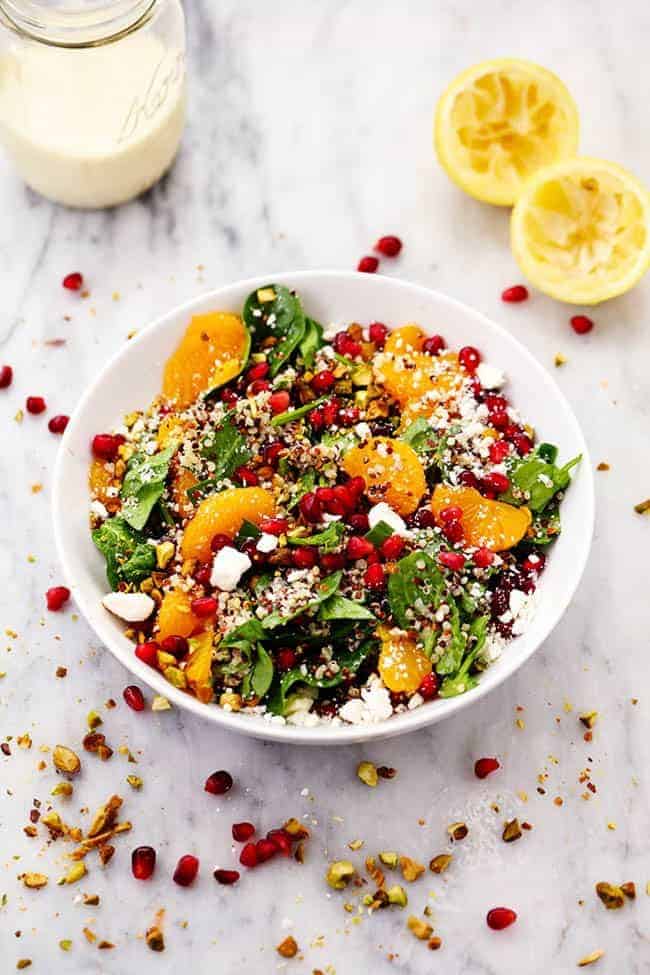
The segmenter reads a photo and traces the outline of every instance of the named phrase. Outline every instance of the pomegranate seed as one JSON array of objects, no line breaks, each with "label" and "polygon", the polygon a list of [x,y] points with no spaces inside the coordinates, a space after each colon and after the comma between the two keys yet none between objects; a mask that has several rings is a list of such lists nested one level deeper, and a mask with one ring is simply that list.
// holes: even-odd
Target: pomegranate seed
[{"label": "pomegranate seed", "polygon": [[416,527],[424,529],[425,528],[434,528],[436,525],[435,517],[432,511],[427,508],[423,508],[418,510],[413,517],[413,523]]},{"label": "pomegranate seed", "polygon": [[160,649],[165,652],[173,655],[178,659],[183,658],[189,651],[189,643],[185,637],[178,635],[169,635],[162,640],[160,644]]},{"label": "pomegranate seed", "polygon": [[570,318],[570,323],[574,331],[578,334],[585,334],[591,331],[594,326],[594,322],[589,317],[582,315],[577,315]]},{"label": "pomegranate seed", "polygon": [[47,607],[49,611],[56,612],[60,610],[69,599],[71,594],[69,588],[62,586],[57,586],[47,590],[45,595]]},{"label": "pomegranate seed", "polygon": [[273,466],[275,467],[278,458],[285,448],[281,442],[276,441],[269,444],[263,448],[263,457],[265,465]]},{"label": "pomegranate seed", "polygon": [[458,505],[450,505],[440,510],[440,517],[443,523],[458,521],[463,518],[463,511]]},{"label": "pomegranate seed", "polygon": [[130,685],[124,688],[123,697],[126,703],[132,710],[140,712],[144,710],[145,706],[145,701],[141,689],[135,685]]},{"label": "pomegranate seed", "polygon": [[360,476],[356,476],[349,479],[344,485],[351,496],[357,499],[365,492],[366,487],[366,483],[364,478]]},{"label": "pomegranate seed", "polygon": [[464,536],[464,531],[461,522],[457,520],[452,520],[446,522],[443,528],[443,532],[448,541],[453,544],[460,542]]},{"label": "pomegranate seed", "polygon": [[62,434],[65,430],[69,421],[69,416],[65,415],[56,415],[49,420],[48,425],[49,431],[54,434]]},{"label": "pomegranate seed", "polygon": [[291,856],[291,837],[282,829],[273,829],[268,832],[266,838],[269,841],[276,847],[277,852],[286,857]]},{"label": "pomegranate seed", "polygon": [[328,574],[343,569],[345,566],[345,556],[341,553],[324,553],[320,558],[320,563],[323,570]]},{"label": "pomegranate seed", "polygon": [[247,843],[243,848],[240,854],[240,863],[248,868],[252,868],[258,865],[257,847],[255,843]]},{"label": "pomegranate seed", "polygon": [[260,525],[261,530],[265,533],[277,536],[286,533],[289,527],[289,523],[288,519],[278,517],[276,518],[268,518],[262,521]]},{"label": "pomegranate seed", "polygon": [[375,249],[383,255],[387,257],[396,257],[400,252],[402,248],[402,241],[397,237],[393,235],[388,235],[380,238],[375,245]]},{"label": "pomegranate seed", "polygon": [[500,764],[496,758],[490,758],[486,757],[476,761],[474,767],[474,771],[477,778],[483,779],[500,768]]},{"label": "pomegranate seed", "polygon": [[470,471],[466,470],[460,474],[458,479],[461,484],[467,487],[478,489],[479,483],[478,479],[474,473]]},{"label": "pomegranate seed", "polygon": [[212,597],[200,597],[191,601],[191,611],[199,618],[206,618],[211,616],[216,613],[218,606],[217,600]]},{"label": "pomegranate seed", "polygon": [[398,559],[402,553],[406,544],[405,539],[396,534],[393,534],[384,541],[380,548],[381,553],[384,558],[390,561]]},{"label": "pomegranate seed", "polygon": [[176,884],[186,887],[192,884],[198,874],[199,866],[199,861],[195,856],[187,854],[181,857],[178,862],[172,878]]},{"label": "pomegranate seed", "polygon": [[146,880],[150,878],[154,872],[156,860],[156,851],[150,846],[139,846],[132,851],[131,860],[132,872],[134,877],[139,880]]},{"label": "pomegranate seed", "polygon": [[234,473],[234,476],[238,481],[246,486],[255,486],[259,484],[259,480],[258,476],[254,471],[247,467],[242,465],[237,468]]},{"label": "pomegranate seed", "polygon": [[471,346],[462,347],[458,354],[459,362],[468,373],[473,374],[481,361],[481,357],[480,354],[476,348]]},{"label": "pomegranate seed", "polygon": [[438,679],[436,674],[432,671],[423,678],[418,691],[424,700],[432,700],[438,695]]},{"label": "pomegranate seed", "polygon": [[532,442],[525,434],[517,433],[512,437],[512,441],[515,448],[520,455],[525,456],[532,450]]},{"label": "pomegranate seed", "polygon": [[354,531],[366,533],[369,529],[369,523],[367,513],[354,513],[347,518],[347,522]]},{"label": "pomegranate seed", "polygon": [[495,411],[489,415],[488,421],[492,427],[498,430],[505,430],[510,424],[510,419],[506,411]]},{"label": "pomegranate seed", "polygon": [[485,547],[481,547],[474,553],[473,558],[474,565],[479,568],[487,568],[494,562],[494,553],[489,549]]},{"label": "pomegranate seed", "polygon": [[232,825],[232,835],[234,840],[238,842],[246,842],[255,832],[255,826],[249,822],[240,822]]},{"label": "pomegranate seed", "polygon": [[217,882],[223,885],[231,885],[237,882],[240,878],[240,873],[235,870],[231,870],[218,868],[214,870],[213,875]]},{"label": "pomegranate seed", "polygon": [[349,560],[355,561],[361,559],[365,559],[376,550],[371,542],[364,538],[359,536],[353,536],[347,541],[346,551],[346,555]]},{"label": "pomegranate seed", "polygon": [[440,551],[438,555],[438,561],[445,567],[453,571],[460,571],[464,568],[465,560],[464,556],[459,553],[447,551]]},{"label": "pomegranate seed", "polygon": [[233,785],[233,780],[231,774],[224,770],[214,771],[206,780],[204,787],[204,791],[214,795],[222,795],[230,791]]},{"label": "pomegranate seed", "polygon": [[322,518],[322,503],[320,497],[314,492],[307,492],[300,500],[299,505],[299,509],[302,516],[307,522],[314,523],[320,522]]},{"label": "pomegranate seed", "polygon": [[220,395],[220,400],[228,405],[234,405],[238,400],[237,394],[234,390],[225,388]]},{"label": "pomegranate seed", "polygon": [[335,497],[333,488],[329,487],[317,487],[315,494],[320,504],[324,507],[330,504]]},{"label": "pomegranate seed", "polygon": [[520,427],[515,424],[510,424],[504,431],[505,438],[511,441],[518,435],[522,432]]},{"label": "pomegranate seed", "polygon": [[352,358],[355,358],[361,354],[362,350],[361,344],[354,339],[345,331],[341,331],[334,336],[333,343],[333,347],[338,354]]},{"label": "pomegranate seed", "polygon": [[334,399],[322,405],[323,415],[323,419],[326,426],[332,426],[336,421],[339,409],[339,405],[338,400]]},{"label": "pomegranate seed", "polygon": [[206,563],[200,566],[194,573],[194,578],[196,582],[206,588],[211,586],[212,565]]},{"label": "pomegranate seed", "polygon": [[217,553],[226,546],[230,546],[232,541],[228,535],[221,533],[217,533],[212,537],[210,545],[212,553]]},{"label": "pomegranate seed", "polygon": [[542,553],[532,553],[522,562],[522,569],[526,572],[534,572],[539,574],[544,570],[546,559]]},{"label": "pomegranate seed", "polygon": [[291,670],[297,664],[297,656],[293,649],[289,648],[281,648],[276,655],[276,662],[277,668],[281,671]]},{"label": "pomegranate seed", "polygon": [[257,860],[258,864],[264,862],[275,856],[278,851],[277,846],[270,840],[263,838],[258,840],[255,846],[256,850]]},{"label": "pomegranate seed", "polygon": [[508,477],[498,472],[491,472],[483,477],[483,485],[487,490],[492,491],[496,494],[501,494],[506,492],[510,486],[510,482]]},{"label": "pomegranate seed", "polygon": [[503,462],[510,452],[510,446],[508,442],[504,440],[500,440],[492,443],[489,449],[489,457],[491,462],[495,464],[499,464]]},{"label": "pomegranate seed", "polygon": [[247,372],[246,377],[248,383],[252,383],[256,380],[264,379],[268,376],[270,369],[269,364],[265,361],[254,364]]},{"label": "pomegranate seed", "polygon": [[439,355],[442,350],[446,348],[446,343],[443,337],[436,334],[426,339],[422,347],[424,352],[430,355],[436,356]]},{"label": "pomegranate seed", "polygon": [[368,566],[364,576],[364,581],[367,586],[372,589],[380,589],[384,587],[386,582],[386,576],[384,567],[379,562]]},{"label": "pomegranate seed", "polygon": [[333,514],[351,514],[355,509],[359,496],[354,487],[350,488],[350,481],[342,485],[336,485],[333,489],[333,496],[331,504],[338,501],[338,505],[344,509],[341,511],[332,511]]},{"label": "pomegranate seed", "polygon": [[135,649],[135,655],[143,662],[149,666],[153,667],[157,667],[157,655],[159,648],[160,650],[158,643],[154,641],[149,641],[138,645]]},{"label": "pomegranate seed", "polygon": [[311,381],[311,385],[314,391],[320,394],[326,393],[336,384],[336,379],[332,371],[328,369],[324,369],[314,375]]},{"label": "pomegranate seed", "polygon": [[501,930],[507,928],[517,920],[517,915],[515,911],[509,908],[503,907],[496,907],[487,912],[486,919],[488,927],[494,930]]},{"label": "pomegranate seed", "polygon": [[339,409],[337,417],[339,424],[345,427],[349,427],[358,423],[360,416],[360,410],[355,406]]},{"label": "pomegranate seed", "polygon": [[262,392],[270,391],[271,385],[270,381],[263,379],[255,380],[248,388],[248,392],[252,395],[256,395]]},{"label": "pomegranate seed", "polygon": [[389,331],[386,325],[380,322],[372,322],[369,326],[368,332],[370,341],[376,345],[379,349],[383,349]]},{"label": "pomegranate seed", "polygon": [[8,388],[11,384],[13,380],[13,370],[11,366],[7,365],[3,365],[0,369],[0,389]]},{"label": "pomegranate seed", "polygon": [[119,447],[125,442],[125,438],[121,435],[101,434],[96,434],[92,441],[92,451],[95,457],[108,461],[114,461],[118,455]]},{"label": "pomegranate seed", "polygon": [[522,285],[516,285],[507,288],[503,291],[501,297],[504,302],[509,303],[518,303],[524,301],[529,298],[529,293],[526,287]]},{"label": "pomegranate seed", "polygon": [[46,403],[43,397],[37,396],[29,396],[26,400],[26,408],[29,413],[34,415],[38,415],[46,410]]},{"label": "pomegranate seed", "polygon": [[62,283],[63,287],[69,290],[78,291],[83,287],[83,275],[79,272],[71,272],[64,277]]},{"label": "pomegranate seed", "polygon": [[308,419],[314,430],[319,430],[323,428],[325,423],[322,407],[317,407],[308,413]]},{"label": "pomegranate seed", "polygon": [[304,569],[313,567],[317,560],[317,552],[313,549],[306,546],[302,546],[294,549],[292,552],[292,562],[295,567]]},{"label": "pomegranate seed", "polygon": [[379,262],[376,257],[367,255],[361,258],[357,266],[358,271],[366,273],[374,273],[378,270]]},{"label": "pomegranate seed", "polygon": [[271,395],[269,399],[269,405],[273,414],[276,415],[286,412],[290,404],[290,395],[288,391],[284,390],[279,390]]},{"label": "pomegranate seed", "polygon": [[494,412],[507,410],[508,406],[508,402],[507,398],[500,394],[490,392],[486,394],[484,401],[490,413]]}]

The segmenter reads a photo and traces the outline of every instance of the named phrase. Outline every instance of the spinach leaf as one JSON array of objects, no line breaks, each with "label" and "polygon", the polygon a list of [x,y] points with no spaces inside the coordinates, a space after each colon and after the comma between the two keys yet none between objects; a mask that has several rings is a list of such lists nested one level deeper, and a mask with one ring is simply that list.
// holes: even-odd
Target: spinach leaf
[{"label": "spinach leaf", "polygon": [[325,432],[321,438],[321,443],[327,446],[337,447],[341,456],[360,443],[360,439],[353,430],[348,429],[344,431],[333,433]]},{"label": "spinach leaf", "polygon": [[395,572],[390,575],[388,583],[388,598],[392,614],[400,627],[407,629],[411,627],[414,619],[418,614],[418,603],[428,606],[435,606],[439,603],[444,584],[444,579],[433,558],[425,552],[417,551],[406,556],[398,562]]},{"label": "spinach leaf", "polygon": [[561,520],[558,502],[553,502],[546,506],[543,512],[536,514],[533,520],[530,531],[532,533],[529,541],[537,545],[544,546],[549,544],[555,540],[561,533]]},{"label": "spinach leaf", "polygon": [[290,511],[298,505],[301,498],[315,487],[316,483],[316,474],[314,470],[310,469],[305,472],[294,484],[291,489],[291,500],[287,503],[286,508]]},{"label": "spinach leaf", "polygon": [[335,594],[321,604],[319,612],[319,619],[324,620],[375,620],[376,618],[372,612],[365,606],[361,602],[344,597],[339,594]]},{"label": "spinach leaf", "polygon": [[450,608],[449,621],[451,625],[451,638],[436,666],[437,673],[443,675],[453,674],[460,668],[467,642],[467,634],[462,631],[459,610],[455,600],[451,596],[447,596],[446,600]]},{"label": "spinach leaf", "polygon": [[411,423],[401,435],[399,439],[411,446],[414,451],[419,454],[424,454],[431,453],[436,447],[437,435],[425,417],[419,417]]},{"label": "spinach leaf", "polygon": [[393,529],[384,521],[379,521],[375,526],[366,533],[365,538],[373,544],[377,548],[381,546],[382,543],[394,533]]},{"label": "spinach leaf", "polygon": [[316,595],[304,605],[294,610],[290,613],[286,615],[282,615],[278,610],[270,614],[261,622],[265,630],[272,630],[289,622],[296,617],[310,610],[316,609],[337,591],[341,583],[342,572],[338,571],[328,576],[318,584]]},{"label": "spinach leaf", "polygon": [[316,352],[324,345],[323,328],[319,323],[308,317],[305,318],[305,333],[300,343],[299,348],[300,354],[307,369],[311,369],[314,363]]},{"label": "spinach leaf", "polygon": [[301,419],[317,406],[319,406],[327,400],[327,396],[322,396],[298,408],[284,412],[273,417],[271,421],[271,426],[278,426]]},{"label": "spinach leaf", "polygon": [[581,460],[580,454],[561,467],[546,458],[557,455],[557,449],[550,444],[541,444],[534,452],[515,462],[509,469],[511,485],[509,491],[504,494],[501,499],[514,504],[525,504],[535,513],[542,511],[558,491],[565,490],[570,484],[570,472]]},{"label": "spinach leaf", "polygon": [[255,618],[251,618],[244,623],[234,628],[225,635],[220,644],[221,647],[228,647],[239,646],[244,643],[252,644],[264,639],[267,635],[261,622]]},{"label": "spinach leaf", "polygon": [[133,530],[125,520],[118,516],[109,519],[92,532],[93,541],[106,560],[107,579],[112,590],[117,590],[120,582],[136,583],[149,576],[156,566],[156,555],[154,547],[148,543],[141,534]]},{"label": "spinach leaf", "polygon": [[445,677],[440,688],[440,697],[445,698],[456,696],[469,690],[476,686],[479,678],[469,673],[470,669],[481,652],[486,642],[489,619],[487,615],[476,618],[471,624],[468,642],[472,641],[473,645],[455,674]]},{"label": "spinach leaf", "polygon": [[269,689],[273,680],[274,670],[272,659],[261,643],[257,643],[257,656],[250,679],[250,686],[253,692],[256,696],[261,698],[265,696]]},{"label": "spinach leaf", "polygon": [[305,336],[306,326],[305,317],[299,297],[284,286],[270,284],[251,293],[246,300],[243,312],[244,322],[254,334],[257,342],[264,338],[271,336],[279,340],[270,350],[267,358],[270,368],[270,375],[274,377],[288,361]]},{"label": "spinach leaf", "polygon": [[325,552],[330,552],[339,546],[345,527],[341,521],[334,521],[329,524],[326,529],[316,534],[309,536],[288,536],[287,540],[290,545],[303,546],[319,546]]},{"label": "spinach leaf", "polygon": [[317,678],[298,667],[286,672],[280,677],[276,677],[267,706],[272,713],[283,715],[286,710],[289,691],[297,684],[304,684],[313,688],[328,689],[338,686],[350,675],[356,673],[364,662],[377,647],[377,643],[373,638],[365,641],[355,650],[334,657],[339,665],[339,671],[333,676],[329,678]]},{"label": "spinach leaf", "polygon": [[215,469],[211,476],[200,481],[187,491],[188,497],[193,500],[215,488],[225,479],[231,477],[237,468],[246,464],[252,455],[245,436],[241,434],[231,419],[227,417],[216,430],[204,438],[201,449],[202,455],[215,463]]},{"label": "spinach leaf", "polygon": [[171,460],[178,446],[174,444],[152,456],[139,451],[130,458],[120,493],[123,503],[120,516],[133,528],[140,531],[144,527],[154,507],[163,494]]},{"label": "spinach leaf", "polygon": [[258,526],[248,520],[244,520],[235,539],[235,543],[237,543],[249,539],[259,539],[262,533]]}]

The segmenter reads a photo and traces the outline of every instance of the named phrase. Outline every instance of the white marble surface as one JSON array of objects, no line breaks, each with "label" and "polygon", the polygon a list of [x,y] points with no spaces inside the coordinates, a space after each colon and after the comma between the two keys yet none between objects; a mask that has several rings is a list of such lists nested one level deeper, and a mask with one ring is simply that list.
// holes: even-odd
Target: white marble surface
[{"label": "white marble surface", "polygon": [[[650,278],[630,295],[595,311],[595,332],[581,339],[568,328],[569,309],[535,294],[526,306],[503,306],[499,291],[520,279],[508,249],[506,213],[468,200],[449,184],[431,156],[431,119],[435,98],[448,78],[470,63],[503,53],[533,57],[561,74],[582,110],[584,152],[609,156],[649,179],[650,147],[647,136],[649,8],[641,0],[510,3],[506,0],[286,2],[188,1],[191,76],[190,118],[181,158],[169,178],[145,199],[112,213],[69,213],[27,193],[5,163],[0,173],[0,359],[15,366],[15,385],[1,395],[0,555],[2,626],[17,633],[0,644],[0,735],[31,734],[33,747],[0,757],[0,895],[1,971],[31,957],[33,974],[170,971],[267,973],[283,966],[297,973],[513,973],[572,972],[580,957],[600,947],[607,952],[594,971],[635,975],[650,969],[649,732],[647,606],[648,522],[633,513],[632,504],[650,494],[648,381]],[[364,749],[301,750],[227,736],[179,712],[134,714],[120,700],[128,676],[71,613],[45,614],[43,592],[60,580],[48,509],[56,444],[43,417],[12,420],[27,394],[44,394],[51,413],[71,411],[88,381],[131,331],[183,299],[231,279],[279,269],[353,265],[378,235],[388,231],[404,237],[404,255],[387,272],[438,288],[481,309],[507,326],[549,367],[560,350],[569,360],[557,377],[582,422],[595,462],[607,460],[612,471],[597,475],[598,515],[592,558],[574,603],[550,640],[518,675],[476,707],[429,731]],[[88,756],[64,818],[87,823],[80,810],[119,790],[134,828],[104,872],[91,859],[89,876],[76,887],[56,887],[66,847],[23,835],[33,796],[45,801],[56,779],[40,748],[60,741],[79,748],[86,712],[98,707],[111,745],[128,744],[139,760],[133,767],[118,753],[105,765]],[[384,911],[357,923],[343,908],[344,896],[328,896],[323,877],[326,858],[349,854],[346,842],[363,837],[368,852],[394,848],[425,861],[445,848],[445,826],[465,818],[471,830],[446,878],[426,877],[409,890],[414,914],[429,901],[443,948],[435,955],[405,930],[405,913]],[[293,813],[314,826],[305,866],[275,861],[226,890],[214,884],[211,868],[235,864],[229,837],[231,822],[249,818],[267,829]],[[605,912],[593,893],[598,880],[636,881],[640,896],[618,913]],[[158,848],[159,868],[152,883],[138,885],[129,874],[130,849],[141,842]],[[357,781],[354,770],[361,756],[398,768],[396,779],[371,792]],[[201,857],[202,873],[196,887],[182,891],[169,880],[176,857],[191,850]],[[230,769],[238,785],[223,802],[202,792],[204,776],[220,766]],[[166,953],[154,956],[140,938],[159,907],[166,908]],[[498,903],[515,907],[520,921],[501,935],[485,928],[484,912]],[[535,825],[516,845],[499,839],[501,820],[514,813]],[[92,296],[82,301],[60,289],[61,275],[78,267],[86,276]],[[471,772],[480,754],[498,754],[504,770],[481,784]],[[601,716],[591,744],[584,743],[576,711],[597,708]],[[305,955],[284,964],[273,948],[291,930]],[[51,875],[49,888],[24,891],[16,875],[31,868]],[[86,924],[118,947],[103,953],[83,937]],[[598,792],[585,802],[579,775],[588,766]],[[97,909],[74,903],[79,891],[102,895]],[[145,787],[136,795],[123,781],[130,770],[141,774]],[[546,796],[537,795],[537,774],[547,771]],[[121,704],[107,713],[102,703],[112,696]],[[66,955],[57,944],[66,937],[74,943]],[[66,679],[54,678],[57,665],[69,668]]]}]

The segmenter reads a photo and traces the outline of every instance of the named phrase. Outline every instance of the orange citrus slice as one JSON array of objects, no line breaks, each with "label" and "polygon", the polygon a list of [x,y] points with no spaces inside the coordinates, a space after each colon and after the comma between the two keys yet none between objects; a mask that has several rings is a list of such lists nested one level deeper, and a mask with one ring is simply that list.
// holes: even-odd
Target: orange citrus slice
[{"label": "orange citrus slice", "polygon": [[484,498],[476,489],[468,487],[455,487],[439,483],[434,489],[431,506],[439,525],[443,524],[439,513],[444,509],[451,506],[458,506],[463,512],[461,521],[467,542],[474,546],[484,546],[496,552],[510,549],[523,538],[532,520],[531,511],[526,507],[516,507],[507,503]]},{"label": "orange citrus slice", "polygon": [[432,671],[432,665],[429,659],[406,634],[396,633],[382,626],[378,632],[381,639],[381,648],[378,666],[380,675],[385,686],[391,691],[398,692],[415,693],[420,686],[424,677]]},{"label": "orange citrus slice", "polygon": [[362,444],[351,449],[343,458],[343,468],[350,477],[362,476],[366,484],[366,494],[373,503],[385,502],[401,515],[407,515],[414,512],[426,490],[426,482],[423,468],[415,451],[407,444],[401,441],[386,437],[373,437]]},{"label": "orange citrus slice", "polygon": [[211,558],[211,541],[215,534],[224,534],[232,538],[236,535],[245,520],[257,525],[266,517],[275,514],[275,504],[273,496],[263,488],[251,487],[247,488],[230,488],[203,500],[199,505],[194,516],[186,526],[181,546],[184,559],[195,558],[207,563]]},{"label": "orange citrus slice", "polygon": [[181,408],[188,407],[199,394],[222,385],[238,375],[247,360],[250,347],[250,336],[240,317],[235,314],[224,312],[210,312],[193,317],[179,345],[166,363],[163,380],[163,395]]}]

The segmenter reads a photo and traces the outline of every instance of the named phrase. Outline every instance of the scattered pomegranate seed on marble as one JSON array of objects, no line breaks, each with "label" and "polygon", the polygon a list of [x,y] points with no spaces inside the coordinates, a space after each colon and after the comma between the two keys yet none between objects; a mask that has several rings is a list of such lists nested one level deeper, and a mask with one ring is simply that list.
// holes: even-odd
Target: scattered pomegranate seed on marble
[{"label": "scattered pomegranate seed on marble", "polygon": [[526,287],[522,285],[515,285],[505,289],[502,293],[501,298],[506,303],[519,303],[528,299],[529,293]]},{"label": "scattered pomegranate seed on marble", "polygon": [[220,770],[213,773],[207,778],[203,789],[210,794],[219,795],[227,793],[233,787],[233,780],[231,774],[224,770]]},{"label": "scattered pomegranate seed on marble", "polygon": [[502,930],[508,927],[517,920],[517,915],[515,911],[509,908],[503,907],[497,907],[489,910],[486,916],[487,925],[493,930]]},{"label": "scattered pomegranate seed on marble", "polygon": [[578,334],[586,334],[592,330],[594,326],[594,322],[589,317],[582,315],[571,316],[570,323],[574,331]]},{"label": "scattered pomegranate seed on marble", "polygon": [[270,840],[262,837],[255,845],[256,855],[258,863],[263,863],[275,856],[278,852],[278,847]]},{"label": "scattered pomegranate seed on marble", "polygon": [[69,599],[71,595],[70,590],[66,587],[62,586],[58,586],[47,589],[46,596],[46,602],[48,610],[54,612],[60,611],[61,609]]},{"label": "scattered pomegranate seed on marble", "polygon": [[83,285],[83,275],[79,272],[71,272],[64,277],[62,283],[63,287],[72,291],[79,291]]},{"label": "scattered pomegranate seed on marble", "polygon": [[214,870],[213,875],[217,882],[223,885],[231,885],[235,883],[240,879],[240,875],[239,871],[218,868]]},{"label": "scattered pomegranate seed on marble", "polygon": [[13,380],[13,370],[11,366],[7,365],[3,365],[0,369],[0,389],[4,389],[9,387]]},{"label": "scattered pomegranate seed on marble", "polygon": [[26,400],[26,408],[29,413],[34,415],[38,415],[42,413],[46,410],[46,403],[43,397],[39,396],[29,396]]},{"label": "scattered pomegranate seed on marble", "polygon": [[173,879],[176,884],[186,887],[192,884],[198,874],[199,866],[199,859],[192,855],[188,854],[182,856],[179,860],[173,875]]},{"label": "scattered pomegranate seed on marble", "polygon": [[49,431],[54,434],[63,434],[69,422],[69,416],[65,415],[56,415],[49,420],[48,425]]},{"label": "scattered pomegranate seed on marble", "polygon": [[477,778],[483,779],[500,768],[500,764],[496,758],[492,757],[484,757],[476,761],[474,767],[474,771]]},{"label": "scattered pomegranate seed on marble", "polygon": [[358,271],[366,273],[374,273],[378,270],[379,263],[378,258],[368,255],[361,258],[357,266]]},{"label": "scattered pomegranate seed on marble", "polygon": [[135,685],[130,685],[124,688],[123,697],[127,705],[133,710],[139,712],[143,711],[145,707],[145,701],[141,689]]},{"label": "scattered pomegranate seed on marble", "polygon": [[249,868],[255,867],[258,863],[257,848],[255,843],[248,842],[243,848],[240,854],[240,863]]},{"label": "scattered pomegranate seed on marble", "polygon": [[232,835],[234,840],[240,842],[247,842],[255,832],[255,827],[252,823],[244,821],[245,822],[236,823],[232,825]]},{"label": "scattered pomegranate seed on marble", "polygon": [[132,851],[131,860],[133,876],[139,880],[146,880],[150,878],[154,872],[156,860],[156,851],[150,846],[139,846]]},{"label": "scattered pomegranate seed on marble", "polygon": [[375,249],[383,255],[387,257],[397,257],[402,248],[402,241],[397,236],[391,235],[387,235],[380,238],[375,245]]}]

